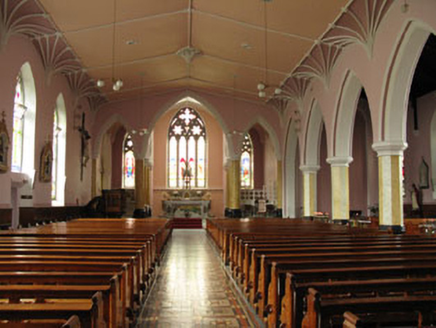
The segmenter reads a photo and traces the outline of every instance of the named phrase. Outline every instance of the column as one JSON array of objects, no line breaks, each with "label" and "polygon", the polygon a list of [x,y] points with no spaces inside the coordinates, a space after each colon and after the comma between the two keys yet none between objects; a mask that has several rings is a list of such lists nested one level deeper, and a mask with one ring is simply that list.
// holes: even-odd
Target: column
[{"label": "column", "polygon": [[146,205],[151,205],[151,181],[152,175],[151,173],[152,169],[152,165],[150,161],[145,159],[144,164],[144,200]]},{"label": "column", "polygon": [[318,166],[301,166],[300,169],[303,173],[303,217],[312,217],[317,208],[317,173],[321,167]]},{"label": "column", "polygon": [[145,197],[144,188],[144,160],[142,159],[135,159],[135,193],[136,203],[135,208],[138,209],[143,209],[145,204],[145,202],[144,195]]},{"label": "column", "polygon": [[241,217],[242,215],[240,208],[240,159],[236,160],[230,160],[228,164],[227,171],[227,197],[226,212],[226,216],[230,217],[237,218]]},{"label": "column", "polygon": [[282,217],[283,213],[282,206],[283,202],[282,197],[282,188],[283,184],[282,179],[282,161],[278,159],[277,164],[277,181],[276,186],[277,188],[276,193],[277,201],[276,216],[278,217]]},{"label": "column", "polygon": [[97,196],[97,160],[96,158],[92,158],[92,171],[91,190],[91,199],[92,199]]},{"label": "column", "polygon": [[403,151],[407,148],[407,144],[402,142],[379,142],[372,145],[378,156],[379,174],[379,226],[381,230],[386,230],[390,229],[395,233],[400,233],[404,231],[403,214],[403,183],[402,179]]},{"label": "column", "polygon": [[327,161],[331,166],[332,202],[332,219],[336,221],[345,224],[348,222],[349,218],[349,165],[352,161],[352,157],[334,157],[332,158],[328,158]]}]

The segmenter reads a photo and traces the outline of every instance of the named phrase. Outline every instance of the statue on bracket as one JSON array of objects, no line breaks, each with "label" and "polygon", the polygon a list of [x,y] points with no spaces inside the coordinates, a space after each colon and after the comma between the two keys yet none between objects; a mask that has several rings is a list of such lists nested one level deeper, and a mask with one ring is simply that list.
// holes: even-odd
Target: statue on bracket
[{"label": "statue on bracket", "polygon": [[39,181],[42,182],[51,182],[52,178],[52,166],[53,156],[52,147],[52,143],[51,141],[47,141],[41,152],[40,164],[39,177]]},{"label": "statue on bracket", "polygon": [[10,141],[9,136],[6,125],[5,118],[5,113],[3,110],[2,115],[2,119],[0,122],[0,173],[4,173],[8,171],[8,162],[9,154],[8,156],[9,143]]}]

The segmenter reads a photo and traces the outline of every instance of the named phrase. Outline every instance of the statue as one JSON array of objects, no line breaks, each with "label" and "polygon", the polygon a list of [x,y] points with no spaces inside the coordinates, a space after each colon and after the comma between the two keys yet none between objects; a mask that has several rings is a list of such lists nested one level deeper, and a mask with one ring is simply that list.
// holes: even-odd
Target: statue
[{"label": "statue", "polygon": [[421,217],[423,216],[422,207],[422,193],[421,189],[418,189],[416,185],[413,182],[412,187],[411,195],[412,205],[412,213],[418,214],[420,218]]}]

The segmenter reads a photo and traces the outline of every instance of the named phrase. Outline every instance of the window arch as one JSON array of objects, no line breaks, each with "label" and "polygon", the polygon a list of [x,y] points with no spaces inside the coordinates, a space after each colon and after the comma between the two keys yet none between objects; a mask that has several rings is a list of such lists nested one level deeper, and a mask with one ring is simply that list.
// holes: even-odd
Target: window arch
[{"label": "window arch", "polygon": [[123,184],[124,188],[130,189],[135,188],[135,162],[134,147],[132,137],[130,134],[127,134],[124,141],[123,148]]},{"label": "window arch", "polygon": [[242,145],[240,169],[241,167],[241,187],[247,189],[253,188],[253,148],[252,141],[250,135],[246,132]]},{"label": "window arch", "polygon": [[36,104],[36,97],[35,86],[32,71],[29,63],[25,63],[21,68],[17,76],[14,100],[13,127],[12,138],[12,150],[11,171],[26,173],[32,180],[34,169],[35,130]]},{"label": "window arch", "polygon": [[62,94],[60,94],[57,99],[53,117],[53,151],[52,174],[52,192],[51,196],[53,205],[63,206],[65,202],[65,187],[66,143],[66,114],[65,103]]},{"label": "window arch", "polygon": [[191,108],[185,107],[178,111],[171,121],[168,132],[168,186],[171,188],[202,188],[206,187],[206,174],[205,170],[206,160],[206,128],[204,122],[196,111]]}]

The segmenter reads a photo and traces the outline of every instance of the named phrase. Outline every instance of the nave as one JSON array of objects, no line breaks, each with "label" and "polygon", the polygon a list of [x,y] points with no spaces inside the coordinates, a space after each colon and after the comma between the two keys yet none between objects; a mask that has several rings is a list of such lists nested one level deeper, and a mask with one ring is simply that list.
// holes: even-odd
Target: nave
[{"label": "nave", "polygon": [[146,302],[143,311],[139,317],[137,328],[156,327],[249,327],[255,326],[250,322],[250,315],[246,311],[243,304],[239,302],[238,297],[232,288],[232,282],[228,280],[221,261],[210,242],[204,230],[173,230],[171,238],[167,246],[167,250],[159,270],[159,274]]}]

